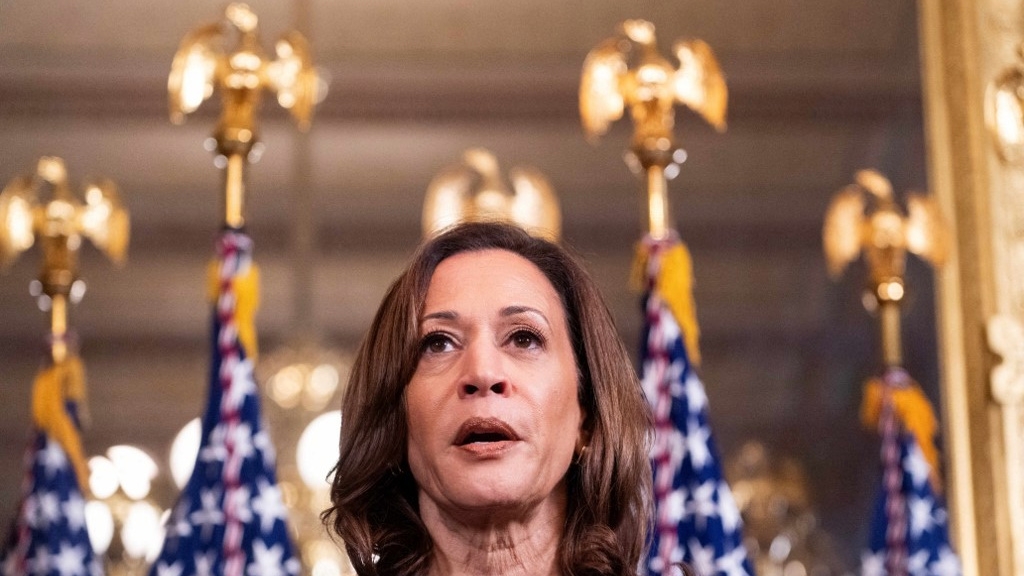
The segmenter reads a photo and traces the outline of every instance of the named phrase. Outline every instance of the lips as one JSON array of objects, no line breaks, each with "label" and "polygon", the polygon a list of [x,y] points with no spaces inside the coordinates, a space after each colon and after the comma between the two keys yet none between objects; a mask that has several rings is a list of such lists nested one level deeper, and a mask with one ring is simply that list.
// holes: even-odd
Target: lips
[{"label": "lips", "polygon": [[511,426],[497,418],[470,418],[461,425],[456,435],[454,444],[458,446],[483,445],[512,441],[519,441],[519,437]]}]

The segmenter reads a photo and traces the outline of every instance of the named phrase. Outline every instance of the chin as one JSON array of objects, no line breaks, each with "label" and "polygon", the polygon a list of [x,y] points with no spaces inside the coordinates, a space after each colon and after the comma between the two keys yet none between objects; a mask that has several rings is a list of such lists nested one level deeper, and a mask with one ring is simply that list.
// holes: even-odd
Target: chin
[{"label": "chin", "polygon": [[504,470],[472,471],[453,475],[447,484],[446,499],[460,509],[493,512],[504,510],[512,511],[528,509],[550,499],[564,500],[565,488],[564,479],[547,485],[537,483],[538,473],[524,472],[522,468],[509,467]]}]

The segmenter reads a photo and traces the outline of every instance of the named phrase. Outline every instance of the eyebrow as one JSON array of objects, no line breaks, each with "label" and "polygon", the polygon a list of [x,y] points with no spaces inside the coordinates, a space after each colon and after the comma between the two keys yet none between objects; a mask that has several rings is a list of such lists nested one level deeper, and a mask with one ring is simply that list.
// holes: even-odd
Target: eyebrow
[{"label": "eyebrow", "polygon": [[506,317],[526,313],[533,313],[543,318],[547,323],[548,319],[540,310],[528,306],[518,305],[513,305],[502,308],[501,312],[501,316]]},{"label": "eyebrow", "polygon": [[440,311],[427,314],[421,317],[420,322],[431,319],[454,320],[458,318],[457,312],[445,310],[447,311]]},{"label": "eyebrow", "polygon": [[[546,316],[539,310],[532,307],[521,305],[512,305],[501,308],[500,315],[506,317],[526,313],[532,313],[541,317],[546,323],[551,324]],[[457,312],[450,310],[443,310],[424,315],[420,320],[421,323],[427,320],[433,319],[446,320],[456,320],[460,316]]]}]

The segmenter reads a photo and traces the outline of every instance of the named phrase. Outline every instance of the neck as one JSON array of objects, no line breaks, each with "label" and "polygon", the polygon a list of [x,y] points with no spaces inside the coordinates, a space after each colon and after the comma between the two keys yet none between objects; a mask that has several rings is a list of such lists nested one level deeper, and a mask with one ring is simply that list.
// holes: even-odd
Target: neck
[{"label": "neck", "polygon": [[475,511],[469,514],[464,510],[445,509],[426,498],[421,498],[421,516],[434,544],[433,556],[429,572],[429,576],[559,576],[558,555],[565,518],[566,503],[564,494],[559,498],[549,498],[528,509]]}]

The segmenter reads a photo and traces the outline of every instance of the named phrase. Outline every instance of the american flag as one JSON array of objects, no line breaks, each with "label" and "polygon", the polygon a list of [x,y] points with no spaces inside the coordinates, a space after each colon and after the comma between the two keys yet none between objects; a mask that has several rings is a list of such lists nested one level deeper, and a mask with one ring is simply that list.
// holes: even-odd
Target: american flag
[{"label": "american flag", "polygon": [[742,523],[739,509],[723,476],[709,423],[707,397],[685,342],[696,339],[695,316],[692,303],[690,261],[685,245],[674,236],[666,240],[645,239],[641,245],[639,262],[644,263],[647,288],[645,299],[645,326],[642,355],[642,383],[654,414],[655,440],[651,455],[653,467],[656,508],[655,532],[646,567],[647,575],[678,574],[673,565],[684,561],[704,576],[750,576],[753,570],[742,541]]},{"label": "american flag", "polygon": [[[43,430],[50,427],[37,421],[33,439],[25,453],[24,464],[23,496],[7,542],[0,556],[0,567],[4,576],[102,576],[103,568],[90,543],[85,522],[85,502],[73,459],[68,457],[69,451],[53,435]],[[67,366],[58,365],[45,368],[37,380],[33,395],[34,413],[38,416],[41,388],[51,386],[50,393],[42,396],[62,403],[63,413],[58,416],[68,424],[63,426],[64,442],[78,443],[77,403],[63,396],[59,391],[67,374],[64,370]]]},{"label": "american flag", "polygon": [[961,576],[960,561],[950,546],[948,535],[948,515],[941,497],[933,487],[934,470],[917,439],[901,422],[894,401],[894,395],[917,386],[903,369],[893,368],[886,371],[881,380],[881,404],[878,424],[881,437],[882,481],[875,507],[868,549],[862,553],[861,576]]},{"label": "american flag", "polygon": [[219,237],[216,300],[214,317],[209,401],[202,423],[201,446],[193,472],[167,522],[164,545],[150,572],[151,576],[297,576],[300,562],[294,557],[286,523],[286,510],[275,477],[273,448],[260,416],[259,399],[253,373],[254,333],[252,323],[256,305],[256,271],[252,259],[252,240],[239,230],[227,229]]}]

